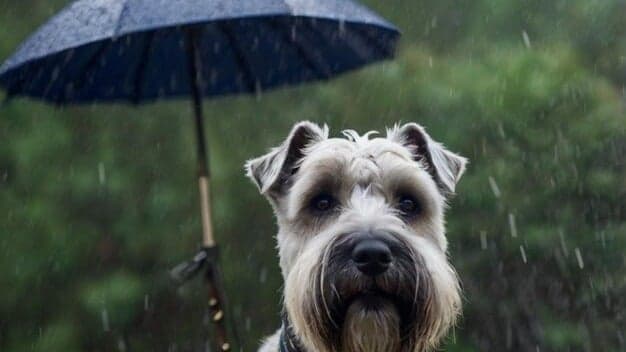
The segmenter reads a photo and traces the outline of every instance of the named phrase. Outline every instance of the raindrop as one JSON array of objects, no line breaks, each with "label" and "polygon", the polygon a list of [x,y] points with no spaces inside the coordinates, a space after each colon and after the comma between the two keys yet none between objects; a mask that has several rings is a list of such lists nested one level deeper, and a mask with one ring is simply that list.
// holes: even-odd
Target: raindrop
[{"label": "raindrop", "polygon": [[554,147],[554,155],[553,153],[554,163],[557,164],[558,164],[559,160],[559,149],[558,144],[555,144]]},{"label": "raindrop", "polygon": [[517,230],[516,226],[515,215],[511,213],[508,214],[508,219],[510,230],[511,236],[514,238],[518,237],[517,236]]},{"label": "raindrop", "polygon": [[174,74],[173,73],[170,77],[170,89],[175,91],[178,86],[178,77]]},{"label": "raindrop", "polygon": [[575,254],[578,264],[579,268],[582,269],[584,268],[584,264],[582,256],[579,248],[577,246],[575,249]]},{"label": "raindrop", "polygon": [[512,346],[513,338],[513,333],[510,318],[507,318],[506,325],[506,346],[507,350],[510,350]]},{"label": "raindrop", "polygon": [[101,312],[101,316],[103,328],[103,331],[108,332],[110,331],[109,319],[108,312],[106,309],[107,308],[103,308]]},{"label": "raindrop", "polygon": [[504,129],[504,128],[501,122],[497,122],[497,126],[498,134],[499,134],[501,138],[506,139],[506,135]]},{"label": "raindrop", "polygon": [[292,26],[291,29],[290,38],[291,36],[291,41],[294,42],[296,41],[296,26]]},{"label": "raindrop", "polygon": [[525,264],[527,263],[527,258],[525,250],[523,246],[521,244],[520,247],[520,252],[522,259]]},{"label": "raindrop", "polygon": [[602,245],[603,248],[606,249],[606,236],[604,231],[601,231],[600,233],[600,237]]},{"label": "raindrop", "polygon": [[122,352],[125,352],[127,349],[126,344],[123,338],[119,338],[117,342],[118,350]]},{"label": "raindrop", "polygon": [[98,164],[98,169],[99,183],[102,185],[104,185],[106,181],[106,172],[103,161]]},{"label": "raindrop", "polygon": [[255,97],[257,101],[260,101],[262,97],[262,85],[260,81],[259,80],[255,80]]},{"label": "raindrop", "polygon": [[563,230],[561,229],[559,229],[559,233],[561,248],[565,257],[567,257],[569,256],[569,252],[565,242]]},{"label": "raindrop", "polygon": [[496,198],[500,198],[501,194],[501,192],[495,180],[492,176],[489,176],[488,178],[489,184],[493,193]]},{"label": "raindrop", "polygon": [[147,293],[144,297],[144,310],[149,310],[149,296]]},{"label": "raindrop", "polygon": [[522,32],[523,42],[524,40],[524,44],[528,49],[532,49],[531,44],[528,34],[524,29]]},{"label": "raindrop", "polygon": [[480,236],[481,248],[482,250],[486,250],[487,248],[487,240],[486,235],[487,235],[486,231],[482,230],[484,231],[480,231]]},{"label": "raindrop", "polygon": [[260,272],[260,276],[259,279],[260,283],[265,283],[267,279],[267,269],[264,267],[263,267]]},{"label": "raindrop", "polygon": [[57,66],[58,67],[54,67],[51,77],[51,81],[56,81],[59,76],[60,72],[60,68]]}]

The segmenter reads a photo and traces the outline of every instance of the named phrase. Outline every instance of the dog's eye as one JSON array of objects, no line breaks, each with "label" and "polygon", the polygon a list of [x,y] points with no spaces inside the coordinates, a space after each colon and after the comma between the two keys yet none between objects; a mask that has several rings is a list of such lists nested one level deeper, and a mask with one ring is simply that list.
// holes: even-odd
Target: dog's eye
[{"label": "dog's eye", "polygon": [[311,206],[314,211],[322,213],[329,211],[333,209],[336,205],[336,201],[334,197],[328,194],[320,194],[313,198],[311,202]]},{"label": "dog's eye", "polygon": [[421,212],[421,207],[419,203],[416,199],[411,196],[403,195],[399,197],[397,208],[406,216],[412,216],[417,214]]}]

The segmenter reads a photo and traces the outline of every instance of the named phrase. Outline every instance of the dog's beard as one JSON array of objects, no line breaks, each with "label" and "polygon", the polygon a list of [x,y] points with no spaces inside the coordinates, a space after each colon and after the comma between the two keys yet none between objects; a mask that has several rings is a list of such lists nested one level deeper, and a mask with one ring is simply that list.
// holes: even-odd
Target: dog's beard
[{"label": "dog's beard", "polygon": [[[340,250],[343,245],[350,247],[349,238],[338,236],[330,241],[320,241],[303,253],[286,279],[285,306],[294,331],[307,350],[322,352],[362,352],[389,351],[419,352],[435,347],[457,316],[460,305],[457,280],[453,270],[448,264],[444,255],[429,249],[429,243],[418,238],[409,241],[401,238],[390,244],[394,257],[394,263],[388,271],[374,278],[364,276],[349,261],[349,252]],[[371,297],[377,304],[373,309],[363,309]]]},{"label": "dog's beard", "polygon": [[374,278],[362,274],[354,265],[350,265],[349,251],[343,249],[352,247],[349,237],[340,237],[328,250],[323,266],[324,272],[320,285],[323,289],[317,297],[321,299],[321,303],[327,311],[327,317],[333,325],[329,335],[341,352],[382,352],[408,350],[413,350],[415,332],[419,320],[425,318],[427,297],[430,293],[430,277],[426,277],[421,258],[404,243],[393,238],[388,242],[395,256],[394,265],[387,272]]},{"label": "dog's beard", "polygon": [[365,297],[354,300],[348,309],[343,323],[341,335],[341,351],[346,352],[379,352],[400,351],[401,342],[400,329],[400,316],[394,304],[386,299],[378,297]]}]

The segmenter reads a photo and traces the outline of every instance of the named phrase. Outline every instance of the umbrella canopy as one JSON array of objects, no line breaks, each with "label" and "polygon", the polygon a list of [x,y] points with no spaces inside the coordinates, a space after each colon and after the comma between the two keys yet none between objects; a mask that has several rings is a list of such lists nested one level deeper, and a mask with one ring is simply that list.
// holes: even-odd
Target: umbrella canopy
[{"label": "umbrella canopy", "polygon": [[349,0],[80,0],[70,5],[44,25],[17,50],[0,68],[0,86],[6,88],[8,96],[24,95],[43,99],[58,104],[121,101],[136,103],[171,97],[191,96],[193,103],[197,137],[198,179],[202,225],[203,250],[190,261],[176,268],[174,275],[183,282],[205,268],[205,277],[209,285],[209,306],[215,325],[218,351],[227,351],[231,349],[223,316],[224,298],[217,263],[217,249],[212,230],[209,172],[203,123],[202,97],[242,93],[258,93],[266,89],[328,78],[372,62],[392,57],[399,34],[395,27],[365,8]]},{"label": "umbrella canopy", "polygon": [[224,0],[79,0],[70,5],[44,25],[17,50],[0,68],[0,85],[5,87],[9,96],[26,95],[57,103],[80,103],[122,100],[136,103],[162,98],[192,95],[188,45],[191,28],[197,43],[200,83],[200,95],[204,97],[231,94],[256,92],[275,87],[328,78],[371,62],[391,57],[394,52],[398,32],[395,27],[364,7],[350,0],[266,0],[262,1]]}]

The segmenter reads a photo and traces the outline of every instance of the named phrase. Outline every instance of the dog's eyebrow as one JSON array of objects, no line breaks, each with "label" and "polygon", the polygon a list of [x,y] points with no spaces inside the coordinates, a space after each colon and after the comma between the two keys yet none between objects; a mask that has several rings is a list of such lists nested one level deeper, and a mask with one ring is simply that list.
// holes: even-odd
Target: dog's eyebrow
[{"label": "dog's eyebrow", "polygon": [[300,172],[295,179],[292,190],[298,194],[298,204],[306,201],[317,192],[326,188],[338,189],[341,185],[342,179],[341,175],[343,175],[345,166],[344,162],[334,158],[325,158],[323,159],[313,160],[300,170],[305,172]]},{"label": "dog's eyebrow", "polygon": [[[330,158],[326,157],[324,158],[320,158],[307,160],[301,165],[301,169],[307,169],[306,178],[311,179],[321,179],[325,177],[335,177],[343,172],[343,168],[345,167],[345,161],[342,159],[338,159],[335,157]],[[300,173],[296,182],[304,178],[304,173]]]},{"label": "dog's eyebrow", "polygon": [[404,165],[400,166],[396,166],[392,167],[386,171],[383,175],[382,181],[385,187],[392,188],[402,185],[414,185],[420,182],[420,178],[418,172],[420,172],[413,167],[408,165]]}]

